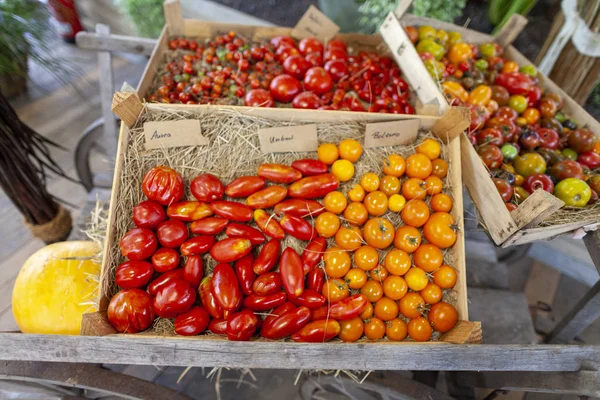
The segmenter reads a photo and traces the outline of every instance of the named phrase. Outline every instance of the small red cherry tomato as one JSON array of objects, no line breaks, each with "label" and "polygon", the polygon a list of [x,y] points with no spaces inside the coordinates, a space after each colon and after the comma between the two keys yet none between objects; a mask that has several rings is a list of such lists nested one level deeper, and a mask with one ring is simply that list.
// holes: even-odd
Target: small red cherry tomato
[{"label": "small red cherry tomato", "polygon": [[225,233],[229,238],[244,238],[250,240],[253,246],[260,245],[266,241],[265,237],[262,232],[255,228],[248,225],[236,223],[232,223],[227,226]]},{"label": "small red cherry tomato", "polygon": [[281,291],[273,294],[267,295],[260,295],[255,293],[248,296],[244,298],[243,302],[243,306],[248,309],[255,311],[266,311],[272,309],[281,305],[286,302],[287,296],[285,292]]},{"label": "small red cherry tomato", "polygon": [[296,170],[300,171],[303,176],[311,176],[323,174],[328,172],[328,166],[320,160],[310,159],[303,159],[294,161],[291,165]]},{"label": "small red cherry tomato", "polygon": [[207,253],[212,247],[215,244],[216,240],[213,236],[202,235],[200,236],[196,236],[189,239],[181,245],[180,250],[182,255],[187,256],[197,255],[201,255]]},{"label": "small red cherry tomato", "polygon": [[242,299],[242,295],[236,275],[231,265],[223,263],[219,263],[213,270],[212,285],[212,292],[214,295],[218,305],[224,310],[230,311],[238,309],[241,304]]},{"label": "small red cherry tomato", "polygon": [[302,258],[304,273],[307,274],[321,261],[325,250],[327,246],[325,238],[319,237],[311,241],[305,249],[302,254],[301,258]]},{"label": "small red cherry tomato", "polygon": [[238,282],[244,295],[249,295],[253,293],[253,283],[256,277],[256,275],[253,270],[254,261],[254,256],[250,253],[236,261],[234,265]]},{"label": "small red cherry tomato", "polygon": [[184,279],[190,283],[193,288],[198,288],[203,278],[204,272],[202,258],[198,255],[193,255],[188,257],[184,266]]},{"label": "small red cherry tomato", "polygon": [[577,162],[593,170],[594,169],[598,168],[600,165],[600,154],[597,153],[593,151],[587,151],[580,154],[579,155],[577,159]]},{"label": "small red cherry tomato", "polygon": [[282,283],[285,290],[291,298],[295,298],[301,296],[304,290],[304,275],[301,257],[297,253],[293,248],[289,247],[282,252],[280,263],[280,271]]},{"label": "small red cherry tomato", "polygon": [[210,318],[208,312],[202,307],[196,306],[188,311],[177,316],[174,323],[175,331],[178,335],[187,336],[195,336],[202,332],[207,328]]},{"label": "small red cherry tomato", "polygon": [[157,202],[147,200],[141,202],[133,207],[132,216],[133,221],[137,227],[155,230],[161,222],[163,222],[166,218],[166,214],[164,208]]},{"label": "small red cherry tomato", "polygon": [[301,54],[305,55],[311,53],[323,53],[324,47],[321,41],[313,37],[309,37],[301,40],[298,44],[298,48]]},{"label": "small red cherry tomato", "polygon": [[299,179],[303,177],[300,171],[288,166],[280,164],[261,164],[258,168],[258,176],[266,179],[273,182],[278,183],[290,183]]},{"label": "small red cherry tomato", "polygon": [[299,307],[288,311],[278,316],[268,324],[265,322],[260,332],[260,335],[266,338],[275,340],[287,337],[303,328],[310,320],[310,310],[306,307]]},{"label": "small red cherry tomato", "polygon": [[188,282],[182,279],[176,279],[167,284],[157,291],[156,296],[153,302],[153,307],[156,314],[161,317],[166,318],[173,318],[180,314],[189,310],[196,300],[196,292]]},{"label": "small red cherry tomato", "polygon": [[214,174],[206,173],[198,176],[191,181],[190,188],[193,195],[198,201],[205,202],[211,202],[223,198],[225,188],[219,179]]},{"label": "small red cherry tomato", "polygon": [[307,290],[311,290],[321,294],[323,288],[325,279],[325,275],[323,269],[319,268],[315,268],[307,274],[306,281],[306,286]]},{"label": "small red cherry tomato", "polygon": [[333,319],[325,320],[326,319],[310,322],[301,329],[292,335],[291,339],[296,342],[307,342],[320,343],[328,341],[335,337],[340,333],[341,327],[339,323]]},{"label": "small red cherry tomato", "polygon": [[306,289],[301,296],[289,300],[297,306],[302,306],[306,307],[310,309],[315,309],[320,307],[324,305],[326,301],[326,297],[319,293],[309,289]]},{"label": "small red cherry tomato", "polygon": [[258,227],[267,235],[275,239],[283,239],[285,236],[285,232],[277,220],[270,215],[265,211],[261,209],[256,209],[258,210],[254,210],[254,220]]},{"label": "small red cherry tomato", "polygon": [[153,254],[152,259],[152,264],[157,272],[161,273],[171,271],[179,266],[180,257],[178,251],[171,248],[164,247],[159,249]]},{"label": "small red cherry tomato", "polygon": [[253,213],[251,208],[241,203],[232,201],[216,201],[212,203],[211,202],[210,206],[213,212],[217,215],[232,221],[244,222],[248,222],[252,220]]},{"label": "small red cherry tomato", "polygon": [[281,251],[281,244],[280,240],[276,239],[270,239],[262,248],[259,254],[254,263],[253,268],[255,274],[260,275],[264,274],[270,271],[277,263],[279,259]]},{"label": "small red cherry tomato", "polygon": [[340,59],[336,59],[334,60],[330,60],[325,63],[324,69],[329,73],[333,80],[333,81],[337,82],[341,80],[344,76],[348,75],[348,68],[345,61]]},{"label": "small red cherry tomato", "polygon": [[256,331],[259,322],[257,316],[250,310],[245,309],[238,313],[234,313],[227,318],[227,325],[226,332],[228,340],[237,341],[248,341]]},{"label": "small red cherry tomato", "polygon": [[149,282],[153,275],[154,271],[152,264],[145,261],[127,261],[117,266],[115,277],[115,283],[123,289],[128,289],[144,287]]},{"label": "small red cherry tomato", "polygon": [[270,92],[264,89],[256,88],[249,91],[246,95],[244,99],[244,105],[250,107],[274,107],[274,102],[273,97]]},{"label": "small red cherry tomato", "polygon": [[311,199],[324,197],[328,193],[338,188],[339,184],[339,180],[332,173],[323,174],[307,177],[294,182],[288,187],[288,195],[293,198]]},{"label": "small red cherry tomato", "polygon": [[158,202],[159,204],[166,205],[179,201],[184,194],[184,184],[183,179],[176,171],[169,167],[165,166],[157,166],[147,171],[142,182],[142,190],[148,199]]},{"label": "small red cherry tomato", "polygon": [[120,242],[121,254],[133,261],[137,261],[146,259],[152,256],[152,255],[156,250],[158,243],[156,237],[152,231],[146,228],[133,228],[125,233]]},{"label": "small red cherry tomato", "polygon": [[304,109],[318,109],[322,105],[321,100],[315,93],[311,92],[302,92],[293,98],[292,104],[293,108]]},{"label": "small red cherry tomato", "polygon": [[178,220],[167,220],[160,224],[157,230],[157,234],[158,240],[162,246],[166,247],[175,248],[179,247],[187,240],[188,236],[188,231],[186,225],[182,222]]},{"label": "small red cherry tomato", "polygon": [[328,306],[324,306],[317,309],[312,312],[312,319],[316,320],[329,318],[337,320],[348,320],[357,317],[362,312],[368,301],[367,297],[363,294],[355,294]]},{"label": "small red cherry tomato", "polygon": [[167,214],[169,218],[178,220],[188,222],[199,220],[212,215],[213,213],[208,204],[202,202],[192,201],[184,201],[176,203],[170,205],[167,210]]},{"label": "small red cherry tomato", "polygon": [[152,296],[155,296],[157,292],[172,281],[175,280],[183,279],[184,273],[183,268],[177,268],[177,269],[163,273],[149,283],[147,290]]},{"label": "small red cherry tomato", "polygon": [[274,208],[275,212],[279,214],[288,214],[292,215],[296,217],[305,218],[309,216],[315,217],[324,212],[325,208],[322,204],[315,200],[303,199],[289,199],[277,204]]},{"label": "small red cherry tomato", "polygon": [[262,189],[266,184],[266,179],[262,177],[256,176],[244,176],[234,180],[226,186],[225,190],[225,194],[230,197],[237,198],[242,197],[246,197]]},{"label": "small red cherry tomato", "polygon": [[249,196],[246,200],[246,205],[254,209],[261,209],[270,208],[274,206],[283,200],[287,195],[288,189],[282,186],[269,186]]},{"label": "small red cherry tomato", "polygon": [[215,297],[212,291],[212,276],[206,276],[202,281],[198,290],[200,297],[201,303],[208,312],[212,317],[218,319],[223,318],[223,310],[217,302]]},{"label": "small red cherry tomato", "polygon": [[271,272],[261,275],[254,280],[252,287],[253,292],[259,295],[264,295],[262,296],[273,294],[282,290],[282,284],[279,272]]},{"label": "small red cherry tomato", "polygon": [[304,86],[306,91],[311,91],[319,95],[321,95],[332,90],[333,86],[333,80],[331,76],[324,68],[320,67],[311,67],[306,73],[304,79]]},{"label": "small red cherry tomato", "polygon": [[155,313],[152,306],[152,297],[146,292],[140,289],[133,288],[122,290],[114,295],[109,304],[107,312],[107,316],[110,323],[118,332],[125,333],[136,333],[148,329],[152,324],[155,318]]},{"label": "small red cherry tomato", "polygon": [[201,235],[216,235],[222,231],[229,224],[229,220],[224,218],[218,217],[209,217],[190,223],[190,230],[192,234]]},{"label": "small red cherry tomato", "polygon": [[219,241],[213,245],[210,251],[211,256],[218,262],[223,263],[228,263],[239,259],[248,254],[252,249],[252,244],[249,239],[237,238],[228,238]]},{"label": "small red cherry tomato", "polygon": [[294,237],[298,239],[307,241],[312,239],[317,236],[312,225],[304,219],[300,218],[287,214],[281,218],[280,223],[285,232]]}]

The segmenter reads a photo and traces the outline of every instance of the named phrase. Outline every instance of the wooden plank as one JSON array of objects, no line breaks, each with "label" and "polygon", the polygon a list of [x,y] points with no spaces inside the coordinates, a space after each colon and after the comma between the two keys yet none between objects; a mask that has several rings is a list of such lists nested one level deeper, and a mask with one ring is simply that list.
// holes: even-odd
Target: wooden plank
[{"label": "wooden plank", "polygon": [[583,239],[586,247],[594,264],[600,273],[600,230],[595,230],[597,231],[589,232]]},{"label": "wooden plank", "polygon": [[[114,79],[112,67],[112,56],[110,52],[98,52],[98,58],[100,97],[100,102],[103,120],[107,122],[103,127],[103,145],[107,156],[111,165],[116,155],[117,139],[117,130],[115,124],[111,123],[114,117],[111,108],[111,103],[114,87]],[[101,24],[96,25],[96,32],[101,36],[108,37],[110,30],[109,26]]]},{"label": "wooden plank", "polygon": [[348,360],[353,360],[353,369],[360,370],[474,370],[567,371],[577,371],[583,368],[592,368],[600,366],[600,346],[534,345],[481,345],[419,344],[405,345],[387,342],[331,343],[304,343],[253,341],[251,346],[246,342],[232,342],[222,339],[198,340],[162,338],[151,338],[140,336],[107,336],[101,337],[19,334],[6,333],[0,335],[0,345],[3,349],[0,360],[80,362],[184,366],[210,366],[234,368],[330,369],[348,369]]},{"label": "wooden plank", "polygon": [[569,234],[577,229],[586,227],[586,226],[594,223],[595,219],[592,219],[580,221],[548,227],[533,228],[527,229],[523,229],[517,232],[503,243],[502,242],[502,247],[507,247],[540,241],[541,240],[549,240],[563,234]]},{"label": "wooden plank", "polygon": [[566,204],[556,197],[542,189],[538,189],[533,193],[511,213],[511,215],[520,230],[522,228],[534,227],[564,206]]},{"label": "wooden plank", "polygon": [[160,36],[147,64],[142,74],[142,77],[137,87],[137,92],[140,98],[144,98],[150,91],[153,83],[154,77],[160,66],[164,61],[164,53],[168,47],[168,36],[167,27],[165,26],[162,31]]},{"label": "wooden plank", "polygon": [[591,258],[586,248],[583,240],[573,239],[566,236],[563,236],[552,240],[537,242],[532,244],[528,252],[528,256],[588,286],[592,286],[599,278],[599,273]]},{"label": "wooden plank", "polygon": [[525,287],[524,293],[527,299],[529,310],[534,324],[539,330],[538,320],[551,318],[551,312],[543,310],[539,305],[545,305],[551,308],[554,303],[561,277],[561,273],[553,268],[544,265],[538,262],[534,262],[531,269],[530,274]]},{"label": "wooden plank", "polygon": [[527,18],[519,14],[515,13],[509,19],[495,37],[497,43],[504,47],[505,47],[513,43],[523,30],[528,22]]},{"label": "wooden plank", "polygon": [[111,98],[111,107],[113,112],[124,122],[127,127],[131,128],[136,122],[144,106],[136,93],[128,92],[116,92]]},{"label": "wooden plank", "polygon": [[184,31],[183,16],[179,0],[165,0],[164,4],[165,26],[167,27],[169,36],[179,36],[183,35]]},{"label": "wooden plank", "polygon": [[467,108],[461,107],[452,107],[447,110],[432,127],[432,132],[441,139],[446,142],[458,137],[470,127],[470,112]]},{"label": "wooden plank", "polygon": [[112,34],[107,36],[94,33],[81,31],[76,36],[76,43],[79,48],[98,51],[119,52],[147,55],[147,56],[151,55],[157,43],[157,39],[144,38]]}]

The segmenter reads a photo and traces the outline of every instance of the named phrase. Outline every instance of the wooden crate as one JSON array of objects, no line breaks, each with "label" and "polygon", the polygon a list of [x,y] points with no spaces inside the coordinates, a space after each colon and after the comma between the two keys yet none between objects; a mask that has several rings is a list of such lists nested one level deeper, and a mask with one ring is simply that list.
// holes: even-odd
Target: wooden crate
[{"label": "wooden crate", "polygon": [[[149,104],[143,105],[134,93],[116,93],[112,109],[123,119],[118,147],[108,221],[108,230],[105,242],[98,299],[100,312],[84,316],[82,327],[82,335],[103,335],[116,333],[108,323],[105,314],[109,300],[103,295],[107,286],[114,284],[114,275],[109,272],[118,262],[111,262],[111,255],[116,255],[112,260],[120,258],[117,234],[115,224],[118,218],[130,218],[130,210],[115,211],[116,199],[120,196],[122,189],[133,184],[122,177],[125,161],[125,155],[132,147],[129,127],[134,125],[141,113],[164,112],[183,110],[205,114],[217,113],[223,110],[234,110],[242,115],[262,117],[271,121],[276,125],[293,120],[297,124],[310,123],[338,123],[342,125],[349,122],[379,122],[418,119],[420,123],[420,129],[430,131],[447,142],[446,148],[447,158],[450,162],[450,169],[447,179],[449,191],[454,200],[454,206],[451,212],[459,226],[459,234],[456,243],[451,250],[452,265],[457,271],[458,278],[455,288],[456,306],[460,320],[453,330],[441,336],[440,341],[430,343],[481,343],[481,324],[477,322],[468,322],[465,264],[463,211],[461,173],[461,164],[451,160],[460,160],[460,135],[468,124],[468,118],[458,116],[460,109],[454,109],[442,118],[429,116],[413,117],[398,115],[362,113],[345,113],[340,119],[340,113],[333,111],[325,111],[197,105],[171,105]],[[134,335],[123,335],[123,337],[157,337],[155,333],[148,331]],[[214,336],[203,335],[191,338],[199,340],[223,340]],[[151,156],[163,150],[153,150],[140,153],[139,157]],[[344,344],[333,342],[332,346]],[[457,118],[462,126],[457,127]],[[399,343],[411,344],[411,341]]]},{"label": "wooden crate", "polygon": [[[597,229],[600,224],[600,214],[568,223],[549,226],[537,227],[542,221],[560,210],[565,205],[562,201],[541,189],[535,192],[514,211],[510,212],[505,208],[504,203],[489,176],[488,170],[465,135],[462,135],[461,141],[463,180],[490,235],[496,244],[505,247],[550,239],[582,228],[587,231]],[[428,25],[438,29],[460,32],[465,41],[478,44],[487,42],[498,41],[509,44],[505,47],[505,58],[515,61],[520,65],[534,64],[510,44],[518,32],[510,32],[510,26],[498,38],[449,23],[427,18],[405,14],[400,21],[403,26],[415,26]],[[564,100],[563,110],[582,125],[587,125],[593,132],[600,133],[600,123],[596,120],[545,75],[539,74],[540,85],[543,90],[559,94]],[[439,108],[443,110],[449,107],[437,85],[421,85],[414,87],[417,92],[433,88],[438,92],[418,95],[437,99],[443,105]],[[396,59],[400,66],[404,70],[419,61],[404,55]],[[391,13],[386,21],[392,25],[394,17]],[[410,43],[403,31],[399,35],[405,35],[400,40]],[[429,81],[434,80],[427,74]],[[413,82],[408,82],[414,86]]]}]

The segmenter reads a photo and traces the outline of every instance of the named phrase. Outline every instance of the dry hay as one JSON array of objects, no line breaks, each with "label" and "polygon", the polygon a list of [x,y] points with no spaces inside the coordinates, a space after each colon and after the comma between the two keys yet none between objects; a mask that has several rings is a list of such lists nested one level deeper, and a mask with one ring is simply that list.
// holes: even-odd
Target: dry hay
[{"label": "dry hay", "polygon": [[[113,230],[114,239],[107,255],[103,272],[103,295],[110,297],[119,290],[114,283],[115,268],[125,260],[119,249],[119,240],[126,231],[134,227],[131,217],[133,206],[146,199],[141,190],[141,182],[146,170],[159,165],[168,165],[180,173],[186,183],[186,197],[193,200],[188,185],[193,178],[202,173],[209,172],[217,176],[225,183],[244,175],[255,175],[259,165],[263,163],[280,163],[289,165],[295,160],[301,158],[316,158],[316,152],[306,153],[280,153],[262,154],[256,129],[299,124],[294,121],[275,121],[260,117],[244,115],[231,108],[204,107],[191,110],[147,106],[135,126],[129,132],[129,141],[124,152],[124,161],[115,202],[112,212],[116,215]],[[149,121],[181,120],[179,119],[197,119],[201,122],[202,135],[208,138],[210,145],[146,150],[144,144],[143,123]],[[345,193],[367,172],[379,172],[387,155],[395,153],[406,157],[414,152],[415,145],[400,146],[365,149],[361,158],[355,165],[355,178],[349,182],[341,184],[339,190]],[[354,122],[340,121],[333,123],[316,122],[319,143],[338,143],[345,138],[353,138],[363,142],[365,122]],[[307,243],[292,238],[288,235],[282,245],[302,252]],[[402,223],[399,214],[389,211],[383,217],[388,218],[397,229]],[[452,248],[444,252],[445,263],[453,266],[456,262],[456,254]],[[445,290],[444,300],[456,306],[458,294],[453,290]],[[216,262],[210,257],[204,255],[205,275],[210,274]],[[172,325],[157,323],[154,328],[162,334],[172,333]],[[446,146],[442,145],[442,157],[448,161],[450,166],[459,160],[450,160]],[[444,192],[452,196],[449,180],[444,178]],[[418,142],[426,137],[434,137],[428,132],[420,132]],[[456,219],[462,218],[461,212],[453,211]],[[329,239],[329,246],[335,245],[333,239]],[[380,258],[384,258],[386,252],[380,252]]]}]

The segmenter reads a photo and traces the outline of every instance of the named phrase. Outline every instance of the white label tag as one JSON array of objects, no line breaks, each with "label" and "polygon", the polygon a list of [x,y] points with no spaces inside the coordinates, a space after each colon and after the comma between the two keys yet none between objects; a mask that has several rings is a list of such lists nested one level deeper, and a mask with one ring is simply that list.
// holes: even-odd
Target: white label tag
[{"label": "white label tag", "polygon": [[144,125],[145,145],[146,149],[151,149],[190,146],[209,145],[208,139],[202,135],[200,121],[198,120],[178,120],[174,121],[146,122]]},{"label": "white label tag", "polygon": [[316,151],[318,147],[317,130],[315,124],[291,126],[259,129],[258,132],[262,153],[287,152],[303,152]]},{"label": "white label tag", "polygon": [[414,142],[418,134],[418,131],[420,127],[420,121],[416,119],[412,119],[408,120],[404,120],[366,124],[364,147],[367,148],[387,146],[392,146],[408,144]]},{"label": "white label tag", "polygon": [[297,39],[301,39],[309,37],[314,37],[323,41],[331,39],[339,32],[340,28],[331,20],[317,8],[315,6],[311,5],[292,30],[291,35]]}]

